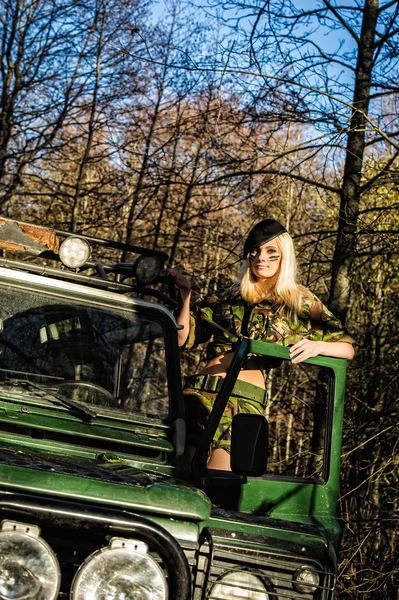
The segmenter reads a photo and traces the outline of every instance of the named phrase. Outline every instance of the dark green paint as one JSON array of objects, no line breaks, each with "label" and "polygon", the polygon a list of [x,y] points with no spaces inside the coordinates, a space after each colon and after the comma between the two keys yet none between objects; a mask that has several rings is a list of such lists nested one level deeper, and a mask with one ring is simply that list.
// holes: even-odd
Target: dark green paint
[{"label": "dark green paint", "polygon": [[28,468],[0,465],[0,487],[4,490],[44,495],[50,493],[54,497],[72,500],[78,500],[112,507],[116,507],[138,511],[148,514],[163,515],[196,521],[207,519],[210,513],[210,502],[204,493],[181,482],[175,482],[171,479],[163,479],[143,488],[110,483],[99,480],[86,478],[75,475],[65,475],[48,471],[37,471]]},{"label": "dark green paint", "polygon": [[[243,486],[239,508],[244,512],[266,511],[268,515],[277,518],[300,522],[322,523],[322,519],[329,518],[334,520],[336,513],[339,484],[340,463],[344,401],[344,387],[346,368],[346,361],[325,357],[316,357],[306,361],[306,363],[330,368],[334,371],[335,375],[331,445],[331,453],[328,476],[326,483],[298,482],[271,479],[266,477],[253,479]],[[289,358],[289,348],[282,347],[250,340],[249,345],[249,353],[261,353],[267,356],[276,356],[285,359]],[[333,535],[336,539],[335,526]]]}]

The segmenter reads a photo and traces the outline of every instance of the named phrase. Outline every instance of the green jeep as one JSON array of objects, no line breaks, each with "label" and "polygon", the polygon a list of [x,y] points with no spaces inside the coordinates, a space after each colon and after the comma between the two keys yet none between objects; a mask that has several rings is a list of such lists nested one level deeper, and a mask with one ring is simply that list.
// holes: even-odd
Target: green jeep
[{"label": "green jeep", "polygon": [[[202,436],[194,448],[186,439],[186,425],[172,287],[159,276],[167,255],[120,243],[0,219],[0,440],[0,600],[189,600],[243,599],[264,600],[300,599],[326,600],[334,597],[340,530],[335,517],[338,491],[346,360],[314,358],[299,366],[289,363],[288,348],[242,339]],[[210,444],[236,378],[248,353],[260,355],[270,366],[266,415],[236,415],[233,422],[231,472],[209,471],[206,464]],[[114,262],[121,252],[136,254],[135,263]],[[108,254],[112,260],[97,258]]]}]

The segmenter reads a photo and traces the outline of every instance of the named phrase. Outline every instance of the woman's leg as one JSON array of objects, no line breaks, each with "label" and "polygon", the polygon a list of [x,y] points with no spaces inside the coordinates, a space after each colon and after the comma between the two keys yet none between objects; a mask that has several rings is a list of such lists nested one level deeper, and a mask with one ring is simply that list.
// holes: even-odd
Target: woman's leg
[{"label": "woman's leg", "polygon": [[[207,465],[209,469],[231,471],[230,460],[231,434],[232,420],[235,414],[241,413],[264,414],[264,407],[261,403],[248,399],[232,395],[229,400],[216,430],[213,441],[210,448]],[[197,390],[185,389],[184,392],[186,403],[186,407],[188,440],[193,444],[197,445],[199,439],[205,428],[216,397],[216,393],[204,392],[198,392]]]},{"label": "woman's leg", "polygon": [[207,467],[210,469],[220,470],[231,471],[230,460],[230,454],[225,450],[221,448],[216,448],[212,453],[210,459],[208,460]]}]

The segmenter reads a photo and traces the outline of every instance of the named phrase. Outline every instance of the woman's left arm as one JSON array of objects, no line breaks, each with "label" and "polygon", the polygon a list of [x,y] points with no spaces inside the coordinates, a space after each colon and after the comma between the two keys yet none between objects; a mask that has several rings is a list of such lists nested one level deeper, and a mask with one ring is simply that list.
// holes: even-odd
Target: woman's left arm
[{"label": "woman's left arm", "polygon": [[290,348],[290,356],[293,363],[299,363],[307,359],[318,355],[346,359],[351,360],[354,355],[353,340],[340,321],[322,302],[318,297],[304,287],[304,302],[302,309],[308,316],[309,321],[310,335],[296,343]]},{"label": "woman's left arm", "polygon": [[309,358],[314,357],[319,355],[338,358],[344,358],[350,360],[354,357],[354,349],[351,343],[336,341],[334,342],[314,341],[307,339],[302,339],[290,348],[290,358],[292,359],[292,363],[297,364]]}]

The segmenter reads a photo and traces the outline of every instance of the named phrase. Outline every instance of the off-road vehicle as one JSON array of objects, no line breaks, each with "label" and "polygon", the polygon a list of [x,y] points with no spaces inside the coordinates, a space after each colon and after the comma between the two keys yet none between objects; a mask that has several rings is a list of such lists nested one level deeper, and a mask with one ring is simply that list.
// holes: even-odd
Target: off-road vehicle
[{"label": "off-road vehicle", "polygon": [[[290,364],[288,348],[242,339],[201,439],[193,449],[187,439],[176,322],[173,314],[176,304],[160,274],[167,258],[163,253],[111,241],[0,219],[0,511],[0,599],[5,600],[189,600],[236,600],[331,599],[334,593],[340,532],[336,521],[346,360],[315,358],[300,366]],[[248,353],[262,355],[272,368],[268,380],[268,401],[265,416],[241,415],[234,417],[231,472],[211,471],[206,466],[210,443],[235,381]],[[118,262],[121,255],[134,257],[134,262]]]}]

